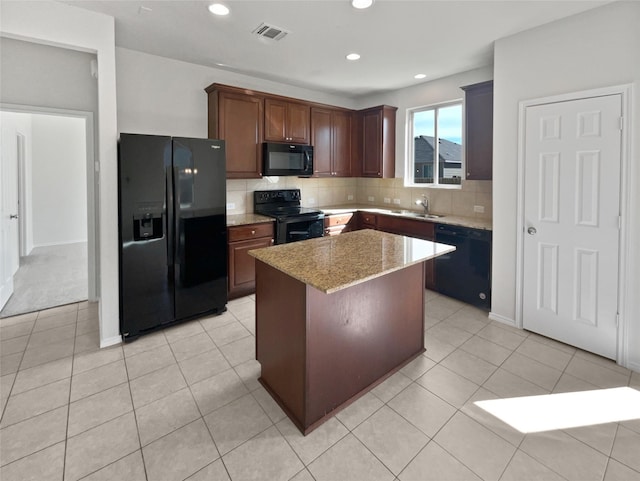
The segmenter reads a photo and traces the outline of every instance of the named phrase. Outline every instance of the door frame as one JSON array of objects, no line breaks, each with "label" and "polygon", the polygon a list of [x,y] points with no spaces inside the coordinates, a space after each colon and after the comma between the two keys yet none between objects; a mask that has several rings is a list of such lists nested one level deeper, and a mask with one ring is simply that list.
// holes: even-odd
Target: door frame
[{"label": "door frame", "polygon": [[631,181],[629,174],[629,159],[631,158],[632,106],[633,85],[627,84],[587,90],[521,101],[519,102],[518,123],[517,196],[517,216],[516,223],[517,235],[516,258],[516,327],[523,329],[524,247],[525,232],[524,199],[525,178],[524,180],[526,129],[526,108],[542,105],[612,95],[621,95],[623,124],[622,125],[621,146],[620,210],[621,222],[619,239],[618,304],[617,347],[616,362],[628,368],[628,334],[629,328],[626,314],[627,310],[625,289],[629,281],[627,263],[630,240],[629,217],[630,213],[629,196]]},{"label": "door frame", "polygon": [[62,116],[80,118],[85,120],[86,153],[87,219],[88,286],[88,300],[93,302],[98,300],[100,270],[98,261],[99,251],[99,173],[97,169],[96,154],[97,145],[95,141],[96,135],[93,112],[87,111],[53,108],[16,104],[0,103],[0,110],[19,113]]}]

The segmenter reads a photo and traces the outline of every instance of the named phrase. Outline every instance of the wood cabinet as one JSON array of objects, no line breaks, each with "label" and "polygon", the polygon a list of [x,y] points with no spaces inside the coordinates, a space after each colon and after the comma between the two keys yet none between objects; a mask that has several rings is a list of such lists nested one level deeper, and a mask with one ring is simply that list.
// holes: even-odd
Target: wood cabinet
[{"label": "wood cabinet", "polygon": [[352,125],[352,113],[347,111],[313,107],[311,111],[311,142],[314,147],[314,175],[319,177],[336,176],[346,177],[351,175]]},{"label": "wood cabinet", "polygon": [[291,142],[303,144],[309,144],[310,138],[310,107],[308,103],[290,102],[279,99],[266,97],[265,100],[265,140],[277,142]]},{"label": "wood cabinet", "polygon": [[493,134],[493,80],[463,87],[462,88],[465,92],[465,154],[466,180],[492,180]]},{"label": "wood cabinet", "polygon": [[[393,216],[379,215],[377,218],[377,229],[383,231],[396,234],[419,238],[424,240],[435,241],[435,224],[431,222],[416,220]],[[433,259],[425,262],[426,273],[425,286],[429,289],[435,289],[435,260]]]},{"label": "wood cabinet", "polygon": [[358,220],[358,227],[361,229],[377,229],[377,215],[372,213],[364,212],[359,212],[358,215],[359,219]]},{"label": "wood cabinet", "polygon": [[350,212],[350,213],[327,215],[324,217],[325,236],[332,236],[347,232],[354,230],[357,230],[356,219],[355,213]]},{"label": "wood cabinet", "polygon": [[395,174],[395,136],[397,108],[383,105],[359,111],[352,110],[219,84],[213,84],[205,89],[208,96],[208,138],[224,139],[226,143],[227,179],[262,178],[263,160],[263,142],[287,142],[314,145],[314,177],[364,177],[393,178]]},{"label": "wood cabinet", "polygon": [[227,178],[260,178],[262,174],[262,157],[264,102],[263,97],[237,89],[214,84],[206,89],[208,96],[208,138],[224,139],[225,143],[227,168]]},{"label": "wood cabinet", "polygon": [[249,250],[272,246],[274,239],[274,227],[272,222],[262,223],[228,227],[228,297],[231,299],[255,293],[255,259],[248,254]]},{"label": "wood cabinet", "polygon": [[361,177],[391,178],[395,177],[395,158],[396,108],[384,105],[359,111],[359,131],[361,146]]}]

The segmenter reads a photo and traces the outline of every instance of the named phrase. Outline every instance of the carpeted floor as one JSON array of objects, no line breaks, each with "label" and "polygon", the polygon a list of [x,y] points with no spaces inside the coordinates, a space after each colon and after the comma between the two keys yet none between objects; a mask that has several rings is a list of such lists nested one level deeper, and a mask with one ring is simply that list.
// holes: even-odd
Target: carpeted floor
[{"label": "carpeted floor", "polygon": [[34,248],[29,256],[20,258],[20,267],[14,277],[14,292],[0,313],[1,318],[44,309],[65,304],[86,300],[88,296],[87,242]]}]

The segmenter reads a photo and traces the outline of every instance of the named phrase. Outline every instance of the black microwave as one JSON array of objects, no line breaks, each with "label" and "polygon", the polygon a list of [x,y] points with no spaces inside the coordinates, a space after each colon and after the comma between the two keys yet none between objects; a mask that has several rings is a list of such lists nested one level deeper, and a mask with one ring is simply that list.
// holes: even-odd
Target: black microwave
[{"label": "black microwave", "polygon": [[309,145],[282,143],[269,143],[265,142],[263,145],[263,160],[264,164],[263,173],[264,176],[313,176],[313,147]]}]

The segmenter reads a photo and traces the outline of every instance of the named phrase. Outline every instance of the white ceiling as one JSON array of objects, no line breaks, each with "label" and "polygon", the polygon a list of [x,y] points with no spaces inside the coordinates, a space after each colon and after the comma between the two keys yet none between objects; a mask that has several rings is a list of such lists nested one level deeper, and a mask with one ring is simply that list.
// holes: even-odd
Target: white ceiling
[{"label": "white ceiling", "polygon": [[[227,17],[217,17],[208,12],[209,1],[141,0],[63,0],[68,4],[114,16],[117,46],[202,65],[225,69],[311,89],[354,98],[377,92],[397,89],[464,71],[491,65],[493,60],[493,42],[497,39],[602,5],[609,1],[503,0],[499,1],[417,0],[377,0],[368,10],[355,10],[348,0],[321,0],[311,1],[289,0],[216,0],[227,5],[231,11]],[[279,42],[257,37],[251,33],[263,21],[291,32]],[[359,61],[349,62],[344,57],[353,51],[362,55]],[[427,74],[423,81],[412,78],[419,73]]]}]

